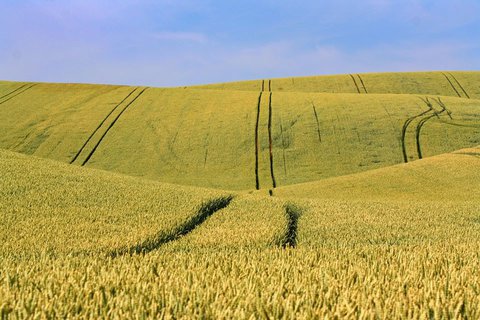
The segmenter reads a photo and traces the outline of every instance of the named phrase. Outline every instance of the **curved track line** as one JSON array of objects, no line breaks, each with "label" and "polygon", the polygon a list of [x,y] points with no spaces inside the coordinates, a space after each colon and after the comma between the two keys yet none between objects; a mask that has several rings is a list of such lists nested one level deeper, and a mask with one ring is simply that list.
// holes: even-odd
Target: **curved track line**
[{"label": "curved track line", "polygon": [[[421,134],[421,130],[427,121],[434,117],[440,118],[439,117],[443,112],[447,112],[448,115],[449,111],[447,110],[445,105],[441,101],[438,97],[438,101],[434,99],[441,107],[442,109],[440,112],[434,111],[434,113],[422,119],[418,124],[416,130],[416,138],[417,150],[418,158],[421,159],[423,158],[421,147],[420,138]],[[427,97],[426,103],[428,103],[431,107],[431,103],[427,100],[429,99]],[[433,110],[433,106],[432,105],[432,110]],[[450,113],[449,116],[451,117]]]},{"label": "curved track line", "polygon": [[119,249],[109,253],[112,258],[122,255],[129,254],[129,255],[138,254],[146,254],[159,248],[166,243],[177,240],[186,235],[192,231],[204,222],[212,215],[220,210],[225,208],[230,204],[234,197],[230,195],[214,199],[203,203],[202,203],[196,214],[174,229],[169,232],[162,232],[153,238],[144,241],[128,248]]},{"label": "curved track line", "polygon": [[[406,137],[406,133],[407,129],[411,122],[417,118],[422,116],[433,110],[433,108],[430,103],[426,103],[429,108],[429,109],[411,117],[407,119],[403,125],[402,130],[401,138],[402,144],[402,151],[405,164],[406,163],[408,163],[408,158],[406,148],[406,140],[405,142]],[[423,99],[421,100],[425,102]]]},{"label": "curved track line", "polygon": [[8,97],[8,98],[1,102],[0,101],[0,105],[6,102],[23,93],[30,89],[34,86],[38,84],[33,84],[29,86],[30,87],[25,88],[19,92],[18,92],[12,96]]},{"label": "curved track line", "polygon": [[74,157],[70,162],[70,164],[71,164],[76,161],[76,160],[84,149],[88,143],[104,123],[107,119],[123,102],[135,92],[138,88],[135,88],[110,111],[104,118],[91,134],[87,139]]},{"label": "curved track line", "polygon": [[120,117],[126,110],[129,106],[135,102],[148,88],[144,88],[134,99],[127,104],[124,108],[115,118],[108,127],[101,137],[82,164],[83,167],[90,159],[98,147],[109,131]]},{"label": "curved track line", "polygon": [[464,88],[452,73],[449,72],[448,74],[450,75],[461,89],[467,98],[470,99],[470,96],[469,96]]}]

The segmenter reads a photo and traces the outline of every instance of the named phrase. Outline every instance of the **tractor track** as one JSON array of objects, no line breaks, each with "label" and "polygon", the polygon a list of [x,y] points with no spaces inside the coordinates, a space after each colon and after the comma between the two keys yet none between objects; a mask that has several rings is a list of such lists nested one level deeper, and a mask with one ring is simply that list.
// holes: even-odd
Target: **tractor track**
[{"label": "tractor track", "polygon": [[90,159],[97,149],[100,144],[103,140],[109,131],[114,125],[118,120],[122,114],[126,111],[128,107],[136,101],[148,88],[148,87],[142,90],[135,98],[126,105],[114,119],[107,128],[88,155],[84,161],[83,160],[82,166],[84,166]]},{"label": "tractor track", "polygon": [[401,139],[402,145],[402,151],[405,164],[406,163],[408,163],[408,158],[406,148],[406,134],[408,127],[411,123],[414,120],[425,115],[429,112],[433,110],[433,106],[429,103],[426,104],[428,105],[429,109],[418,114],[408,118],[404,123],[402,129]]},{"label": "tractor track", "polygon": [[460,88],[468,99],[470,99],[470,97],[464,88],[452,73],[449,72],[448,74],[451,76]]},{"label": "tractor track", "polygon": [[82,152],[86,146],[92,138],[97,132],[105,122],[108,118],[119,106],[125,102],[125,100],[129,98],[138,88],[139,87],[135,88],[110,111],[90,135],[79,150],[74,157],[70,162],[70,164],[71,164],[76,161],[76,160]]},{"label": "tractor track", "polygon": [[446,74],[442,72],[442,75],[446,78],[450,85],[457,95],[457,96],[461,98],[461,95],[460,94],[451,81]]},{"label": "tractor track", "polygon": [[[428,122],[431,118],[435,117],[439,118],[439,117],[442,113],[447,112],[447,113],[452,120],[451,113],[446,107],[440,99],[439,97],[437,100],[433,99],[441,106],[442,110],[438,112],[434,110],[432,105],[433,114],[426,117],[421,120],[418,124],[416,128],[416,134],[415,134],[417,150],[418,159],[422,159],[423,157],[421,147],[420,136],[421,138],[421,130],[427,121]],[[428,97],[427,99],[423,101],[428,104],[427,105],[431,106],[431,104],[428,100]]]},{"label": "tractor track", "polygon": [[358,85],[353,75],[351,74],[349,74],[353,81],[359,95],[361,93]]},{"label": "tractor track", "polygon": [[30,89],[36,85],[38,84],[34,83],[29,86],[25,88],[24,88],[15,94],[9,97],[8,97],[4,100],[0,102],[0,105],[5,103],[6,102],[23,93]]},{"label": "tractor track", "polygon": [[17,88],[4,95],[0,97],[0,100],[14,93],[28,85],[28,83],[26,84],[24,84]]},{"label": "tractor track", "polygon": [[268,128],[269,146],[269,150],[270,170],[272,182],[272,186],[275,190],[276,186],[276,182],[274,172],[274,167],[273,150],[272,129],[271,131],[272,123],[272,93],[270,90],[269,97],[269,107],[268,124]]},{"label": "tractor track", "polygon": [[318,140],[320,144],[322,142],[321,135],[320,127],[319,122],[318,116],[315,105],[314,105],[313,101],[311,102],[312,106],[314,115],[316,122],[317,128]]},{"label": "tractor track", "polygon": [[282,151],[283,159],[284,173],[286,177],[287,175],[286,158],[285,150],[286,148],[286,144],[285,140],[284,135],[283,125],[281,117],[280,118],[280,129],[282,141]]},{"label": "tractor track", "polygon": [[113,258],[124,255],[145,254],[158,249],[165,244],[179,239],[188,234],[207,220],[211,216],[215,213],[227,207],[235,197],[231,195],[226,196],[203,202],[200,206],[195,215],[194,215],[172,230],[168,232],[161,232],[154,237],[146,240],[140,243],[127,248],[118,249],[114,251],[110,252],[109,256]]},{"label": "tractor track", "polygon": [[289,203],[285,205],[285,214],[287,222],[287,226],[285,234],[283,235],[281,244],[282,248],[295,248],[297,244],[298,225],[298,221],[302,213],[302,211],[299,207],[294,204]]},{"label": "tractor track", "polygon": [[[259,172],[259,123],[260,119],[261,103],[263,91],[263,89],[258,96],[257,109],[256,119],[255,132],[255,173],[256,189],[258,190],[260,189]],[[263,87],[263,81],[262,83],[262,89]]]},{"label": "tractor track", "polygon": [[357,78],[358,77],[360,81],[364,91],[365,91],[366,94],[368,94],[368,92],[365,85],[363,80],[359,74],[357,74]]}]

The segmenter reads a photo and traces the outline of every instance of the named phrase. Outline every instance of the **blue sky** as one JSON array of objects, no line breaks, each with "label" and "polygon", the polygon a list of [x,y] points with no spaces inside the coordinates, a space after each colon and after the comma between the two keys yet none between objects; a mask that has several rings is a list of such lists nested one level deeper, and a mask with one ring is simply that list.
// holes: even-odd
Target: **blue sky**
[{"label": "blue sky", "polygon": [[338,0],[334,1],[246,0],[104,0],[2,0],[0,6],[2,17],[0,21],[0,79],[8,80],[129,84],[157,86],[174,86],[250,79],[359,72],[439,70],[480,70],[480,0]]}]

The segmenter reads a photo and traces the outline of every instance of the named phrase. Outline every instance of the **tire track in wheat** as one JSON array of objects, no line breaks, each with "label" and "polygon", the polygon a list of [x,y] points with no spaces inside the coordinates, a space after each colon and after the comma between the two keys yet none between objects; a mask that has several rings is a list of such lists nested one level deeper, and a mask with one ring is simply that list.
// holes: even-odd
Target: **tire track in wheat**
[{"label": "tire track in wheat", "polygon": [[274,172],[274,165],[273,152],[273,148],[272,129],[271,131],[272,123],[272,93],[270,90],[269,97],[269,107],[268,124],[268,128],[269,148],[270,170],[270,171],[272,182],[272,186],[275,190],[276,186],[276,182]]},{"label": "tire track in wheat", "polygon": [[97,132],[105,122],[108,118],[119,106],[125,102],[125,100],[129,98],[138,88],[135,88],[124,98],[113,108],[110,111],[99,124],[90,135],[87,139],[73,158],[70,162],[70,164],[71,164],[76,161],[76,160],[82,152],[86,146],[92,138]]},{"label": "tire track in wheat", "polygon": [[353,81],[358,93],[360,94],[361,93],[358,85],[353,75],[351,74],[349,74],[351,78]]},{"label": "tire track in wheat", "polygon": [[126,105],[114,119],[107,128],[88,155],[81,165],[83,166],[88,162],[95,152],[100,144],[103,140],[112,127],[113,127],[120,117],[127,109],[127,108],[135,102],[148,88],[144,88],[139,94],[135,96],[135,98]]},{"label": "tire track in wheat", "polygon": [[25,88],[24,88],[12,96],[8,97],[4,100],[0,102],[0,105],[3,104],[8,101],[14,98],[30,89],[36,85],[38,84],[31,84],[31,85]]},{"label": "tire track in wheat", "polygon": [[0,100],[14,93],[28,85],[29,84],[24,84],[19,87],[0,97]]},{"label": "tire track in wheat", "polygon": [[[257,112],[256,117],[255,134],[254,132],[255,140],[255,175],[256,189],[258,190],[260,189],[259,172],[259,123],[260,119],[261,103],[262,98],[263,90],[259,93],[257,104]],[[262,90],[263,88],[263,80],[262,82]]]},{"label": "tire track in wheat", "polygon": [[464,88],[453,74],[449,72],[448,74],[451,76],[460,88],[468,99],[470,99],[470,97]]},{"label": "tire track in wheat", "polygon": [[117,249],[109,254],[112,258],[123,255],[146,254],[153,251],[170,242],[177,240],[191,232],[202,224],[211,216],[215,213],[225,208],[230,204],[234,197],[231,195],[226,196],[210,200],[202,203],[199,208],[193,216],[172,230],[165,232],[161,232],[155,236],[140,243],[126,248]]},{"label": "tire track in wheat", "polygon": [[458,91],[453,84],[446,74],[442,72],[442,75],[446,78],[450,85],[453,90],[454,90],[458,97],[461,97],[460,93]]},{"label": "tire track in wheat", "polygon": [[406,149],[406,133],[409,125],[416,119],[425,115],[429,112],[433,110],[433,108],[430,103],[429,105],[427,102],[428,110],[422,112],[418,114],[408,118],[404,123],[402,129],[401,139],[402,145],[402,151],[405,164],[406,163],[408,163],[408,157]]}]

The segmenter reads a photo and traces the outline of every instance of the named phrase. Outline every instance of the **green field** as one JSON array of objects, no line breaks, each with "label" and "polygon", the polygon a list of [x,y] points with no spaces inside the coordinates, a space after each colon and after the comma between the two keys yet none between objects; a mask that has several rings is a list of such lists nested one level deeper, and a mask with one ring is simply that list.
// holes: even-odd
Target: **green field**
[{"label": "green field", "polygon": [[260,80],[176,88],[164,88],[71,84],[0,82],[0,310],[2,318],[242,318],[480,318],[480,300],[480,72],[366,73],[360,74]]}]

